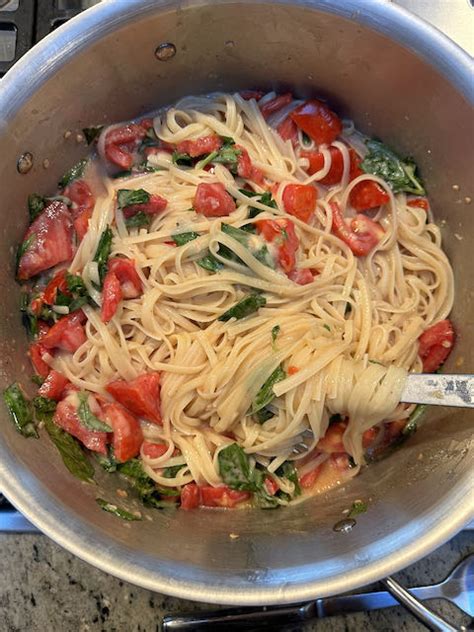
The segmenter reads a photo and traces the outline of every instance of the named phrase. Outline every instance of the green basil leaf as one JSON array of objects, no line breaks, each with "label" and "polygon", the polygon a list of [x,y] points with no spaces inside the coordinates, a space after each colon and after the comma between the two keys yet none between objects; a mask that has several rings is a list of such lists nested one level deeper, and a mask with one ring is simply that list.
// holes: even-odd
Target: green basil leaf
[{"label": "green basil leaf", "polygon": [[102,233],[93,260],[98,263],[98,269],[100,281],[100,285],[102,286],[107,270],[107,266],[112,246],[112,242],[113,234],[111,228],[107,227]]},{"label": "green basil leaf", "polygon": [[[170,503],[161,500],[160,492],[155,482],[145,473],[139,460],[137,459],[132,459],[117,466],[118,471],[125,476],[138,495],[142,503],[146,506],[157,508],[170,507]],[[178,495],[177,489],[173,495]]]},{"label": "green basil leaf", "polygon": [[407,437],[413,434],[417,429],[418,423],[420,419],[425,413],[428,407],[426,404],[418,404],[415,408],[409,417],[408,421],[402,431],[403,436]]},{"label": "green basil leaf", "polygon": [[279,334],[281,329],[279,325],[275,325],[272,329],[271,333],[272,339],[272,340],[273,345],[276,341],[276,339]]},{"label": "green basil leaf", "polygon": [[182,465],[177,465],[168,467],[164,469],[163,473],[163,477],[168,478],[175,478],[179,471],[185,467],[186,467],[185,464],[180,464]]},{"label": "green basil leaf", "polygon": [[249,457],[237,443],[232,443],[219,451],[218,456],[219,472],[222,479],[225,484],[232,489],[236,490],[254,492],[259,489],[258,481],[256,481],[250,467]]},{"label": "green basil leaf", "polygon": [[181,246],[199,237],[199,234],[195,232],[191,231],[192,232],[188,232],[172,235],[172,239],[177,246]]},{"label": "green basil leaf", "polygon": [[97,140],[105,125],[100,125],[98,126],[93,126],[85,128],[84,127],[82,131],[86,140],[87,145],[91,145],[95,140]]},{"label": "green basil leaf", "polygon": [[217,163],[229,165],[237,165],[238,161],[238,157],[242,154],[241,150],[228,146],[224,145],[218,152],[212,152],[217,154],[212,160],[212,162]]},{"label": "green basil leaf", "polygon": [[96,502],[103,510],[116,516],[122,519],[127,521],[131,521],[142,520],[141,517],[126,510],[120,507],[101,498],[96,498]]},{"label": "green basil leaf", "polygon": [[149,202],[150,198],[150,194],[143,189],[139,189],[135,190],[131,189],[119,189],[117,192],[117,203],[119,210],[129,206],[140,204],[145,204]]},{"label": "green basil leaf", "polygon": [[204,168],[208,164],[211,162],[215,161],[215,160],[219,155],[219,151],[216,151],[209,153],[206,157],[196,163],[195,168],[195,169],[199,170]]},{"label": "green basil leaf", "polygon": [[33,415],[33,411],[31,403],[25,396],[19,384],[14,383],[4,390],[3,397],[12,421],[17,431],[25,437],[38,437]]},{"label": "green basil leaf", "polygon": [[30,222],[31,223],[41,214],[44,209],[46,205],[46,199],[42,196],[38,194],[33,193],[28,196],[28,208],[29,212]]},{"label": "green basil leaf", "polygon": [[131,217],[125,219],[125,223],[128,228],[141,228],[145,227],[147,228],[150,226],[151,220],[150,216],[142,211],[140,211]]},{"label": "green basil leaf", "polygon": [[375,175],[385,180],[395,193],[403,191],[417,195],[425,195],[425,190],[420,179],[416,174],[417,168],[414,162],[410,159],[403,160],[397,156],[395,152],[379,141],[373,140],[369,140],[366,142],[369,152],[359,166],[364,172]]},{"label": "green basil leaf", "polygon": [[366,512],[368,508],[367,504],[361,501],[358,500],[353,502],[351,509],[347,515],[347,517],[352,518],[355,516]]},{"label": "green basil leaf", "polygon": [[90,430],[100,432],[112,432],[113,430],[110,426],[102,421],[92,413],[88,401],[89,395],[84,392],[78,392],[79,405],[77,411],[78,418],[84,427]]},{"label": "green basil leaf", "polygon": [[46,379],[39,375],[35,374],[30,377],[30,378],[33,383],[38,386],[41,386],[44,382],[45,380]]},{"label": "green basil leaf", "polygon": [[75,180],[81,178],[84,174],[85,169],[89,159],[82,159],[75,165],[65,173],[58,183],[59,188],[63,189]]},{"label": "green basil leaf", "polygon": [[241,193],[247,197],[251,198],[260,196],[261,194],[257,192],[251,190],[240,188],[239,191]]},{"label": "green basil leaf", "polygon": [[176,151],[174,151],[172,155],[172,161],[173,163],[178,165],[179,166],[192,166],[192,158],[188,154]]},{"label": "green basil leaf", "polygon": [[222,263],[213,255],[209,254],[197,261],[198,265],[203,268],[211,272],[217,272],[224,267]]},{"label": "green basil leaf", "polygon": [[235,142],[233,138],[232,137],[224,136],[220,136],[221,140],[222,140],[223,146],[230,146],[235,145]]},{"label": "green basil leaf", "polygon": [[98,453],[94,453],[100,466],[107,472],[111,473],[117,471],[120,462],[116,460],[114,454],[113,449],[110,445],[108,448],[107,455],[105,455]]},{"label": "green basil leaf", "polygon": [[276,471],[277,475],[288,480],[294,484],[295,488],[294,487],[293,498],[301,494],[301,489],[296,468],[291,462],[285,461]]},{"label": "green basil leaf", "polygon": [[238,302],[238,303],[222,314],[218,319],[219,321],[226,322],[232,318],[241,319],[246,317],[255,312],[260,308],[266,305],[266,299],[262,296],[258,294],[253,294]]},{"label": "green basil leaf", "polygon": [[57,405],[53,399],[39,396],[33,399],[33,404],[35,411],[36,416],[39,421],[44,421],[46,416],[54,413],[56,409]]},{"label": "green basil leaf", "polygon": [[274,398],[273,386],[278,382],[286,378],[286,373],[279,365],[272,373],[262,386],[259,391],[252,405],[251,414],[254,414],[269,404]]},{"label": "green basil leaf", "polygon": [[31,247],[35,241],[37,236],[33,232],[29,237],[20,244],[17,250],[16,261],[16,271],[18,269],[21,259],[24,255]]},{"label": "green basil leaf", "polygon": [[262,424],[275,416],[275,415],[273,411],[269,408],[265,407],[260,410],[254,415],[256,422]]}]

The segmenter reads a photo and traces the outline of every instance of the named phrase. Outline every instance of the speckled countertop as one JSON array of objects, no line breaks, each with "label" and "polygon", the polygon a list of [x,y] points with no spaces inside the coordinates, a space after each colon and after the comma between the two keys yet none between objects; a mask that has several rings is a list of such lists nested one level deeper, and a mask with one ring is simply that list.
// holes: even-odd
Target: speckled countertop
[{"label": "speckled countertop", "polygon": [[[213,606],[168,597],[128,584],[92,567],[66,552],[45,536],[28,534],[0,534],[0,629],[4,632],[159,632],[162,615],[166,614],[207,609]],[[335,616],[293,630],[326,632],[371,631],[383,632],[408,630],[416,632],[426,629],[401,608],[397,607],[375,612]],[[474,551],[474,531],[464,531],[431,555],[394,576],[405,586],[411,586],[432,583],[442,580],[461,559]],[[469,620],[454,606],[444,601],[432,601],[432,606],[440,614],[458,626],[468,624]]]}]

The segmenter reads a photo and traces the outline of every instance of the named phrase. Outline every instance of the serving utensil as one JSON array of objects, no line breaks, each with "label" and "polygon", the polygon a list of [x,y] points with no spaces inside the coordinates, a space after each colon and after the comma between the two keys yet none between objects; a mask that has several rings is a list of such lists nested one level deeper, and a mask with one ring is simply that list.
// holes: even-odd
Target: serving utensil
[{"label": "serving utensil", "polygon": [[437,615],[429,610],[417,600],[444,599],[454,604],[466,614],[474,618],[474,553],[462,560],[442,582],[432,585],[416,587],[405,590],[391,578],[387,578],[384,582],[389,591],[378,591],[323,598],[304,604],[258,609],[253,610],[240,608],[180,615],[170,615],[163,618],[162,632],[205,632],[209,630],[217,632],[282,629],[286,626],[306,623],[312,620],[335,615],[381,609],[399,605],[400,600],[405,605],[410,599],[410,610],[418,615],[425,624],[436,630],[454,631],[459,629],[444,621]]},{"label": "serving utensil", "polygon": [[474,375],[458,374],[449,375],[441,374],[418,374],[412,373],[407,376],[406,383],[402,394],[401,401],[407,403],[438,405],[453,407],[457,407],[474,408]]}]

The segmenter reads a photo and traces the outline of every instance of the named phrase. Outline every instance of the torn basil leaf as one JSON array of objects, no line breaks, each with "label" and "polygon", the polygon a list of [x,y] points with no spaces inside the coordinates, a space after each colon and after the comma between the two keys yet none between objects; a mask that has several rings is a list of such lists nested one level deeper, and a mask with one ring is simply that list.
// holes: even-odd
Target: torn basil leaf
[{"label": "torn basil leaf", "polygon": [[128,511],[120,507],[101,498],[96,498],[96,502],[103,510],[116,516],[123,520],[130,521],[142,520],[142,517]]},{"label": "torn basil leaf", "polygon": [[96,252],[93,259],[98,265],[98,269],[101,287],[107,271],[107,265],[111,250],[113,233],[110,227],[107,227],[101,235]]},{"label": "torn basil leaf", "polygon": [[179,166],[192,166],[192,159],[190,155],[185,153],[179,152],[175,150],[172,155],[172,161],[173,163],[178,165]]},{"label": "torn basil leaf", "polygon": [[265,407],[260,410],[254,415],[255,419],[256,422],[262,424],[264,423],[275,416],[274,412],[269,408]]},{"label": "torn basil leaf", "polygon": [[125,223],[128,228],[149,228],[151,221],[151,217],[147,214],[142,211],[138,211],[135,215],[125,219]]},{"label": "torn basil leaf", "polygon": [[191,231],[189,232],[181,233],[173,235],[172,239],[177,246],[181,246],[199,237],[199,234],[195,232]]},{"label": "torn basil leaf", "polygon": [[214,255],[210,254],[205,256],[197,261],[198,265],[204,269],[208,270],[208,271],[216,273],[225,266],[221,263]]},{"label": "torn basil leaf", "polygon": [[275,325],[272,329],[271,333],[272,341],[273,345],[276,341],[276,339],[280,332],[280,328],[281,329],[279,325]]},{"label": "torn basil leaf", "polygon": [[179,465],[172,466],[166,467],[163,471],[163,477],[168,478],[175,478],[179,471],[186,467],[184,463]]},{"label": "torn basil leaf", "polygon": [[44,209],[46,205],[46,199],[42,196],[38,194],[33,193],[28,196],[28,207],[30,222],[31,223],[41,214]]},{"label": "torn basil leaf", "polygon": [[348,514],[347,513],[347,517],[352,518],[357,515],[364,513],[367,511],[368,507],[366,503],[359,500],[353,502],[352,506]]},{"label": "torn basil leaf", "polygon": [[417,175],[417,165],[409,158],[402,160],[395,152],[379,141],[373,140],[369,140],[365,142],[369,151],[360,165],[364,172],[375,175],[385,180],[394,192],[394,193],[403,192],[411,193],[415,195],[425,195],[425,190],[420,179]]},{"label": "torn basil leaf", "polygon": [[285,478],[294,484],[294,489],[293,496],[295,497],[301,494],[301,488],[299,483],[298,474],[296,469],[294,465],[289,461],[285,461],[276,471],[277,475],[282,478]]},{"label": "torn basil leaf", "polygon": [[252,405],[251,414],[255,414],[270,403],[274,399],[275,395],[273,391],[273,386],[278,382],[286,378],[286,374],[282,367],[278,366],[272,373],[262,386],[259,391]]},{"label": "torn basil leaf", "polygon": [[59,181],[58,186],[62,189],[66,187],[72,182],[82,177],[84,174],[85,169],[89,159],[82,159],[75,165],[68,170]]},{"label": "torn basil leaf", "polygon": [[226,322],[232,318],[241,319],[246,317],[252,314],[262,307],[266,305],[266,299],[262,296],[258,294],[252,294],[242,300],[218,317],[218,321]]},{"label": "torn basil leaf", "polygon": [[129,206],[140,204],[145,204],[149,202],[150,198],[150,194],[143,189],[119,189],[117,192],[117,205],[119,209],[122,209]]},{"label": "torn basil leaf", "polygon": [[88,401],[89,395],[84,392],[80,392],[77,394],[79,401],[79,405],[77,411],[78,418],[84,427],[90,430],[98,432],[112,432],[113,430],[110,426],[102,421],[95,415],[91,411]]},{"label": "torn basil leaf", "polygon": [[225,484],[232,489],[242,491],[254,492],[258,490],[258,485],[253,476],[248,455],[244,452],[243,448],[236,443],[232,443],[219,451],[218,456],[219,472],[222,479]]},{"label": "torn basil leaf", "polygon": [[14,382],[4,390],[3,397],[12,421],[17,431],[25,437],[38,437],[33,415],[33,409],[30,401],[25,396],[19,384]]},{"label": "torn basil leaf", "polygon": [[16,259],[16,271],[18,269],[21,259],[24,255],[30,248],[36,240],[36,236],[33,232],[29,237],[20,244],[17,250]]}]

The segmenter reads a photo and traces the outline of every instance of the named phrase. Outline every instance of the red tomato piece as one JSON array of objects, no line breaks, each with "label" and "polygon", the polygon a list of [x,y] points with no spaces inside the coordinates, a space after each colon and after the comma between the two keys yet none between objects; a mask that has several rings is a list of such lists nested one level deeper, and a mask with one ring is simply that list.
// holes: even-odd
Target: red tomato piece
[{"label": "red tomato piece", "polygon": [[222,183],[200,183],[197,188],[193,204],[196,213],[200,213],[208,217],[218,217],[227,216],[235,210],[235,201],[226,190]]},{"label": "red tomato piece", "polygon": [[246,149],[241,146],[237,145],[235,147],[240,151],[240,155],[238,157],[237,168],[237,172],[239,176],[246,179],[250,179],[252,175],[252,163],[249,155]]},{"label": "red tomato piece", "polygon": [[335,235],[347,244],[356,256],[365,256],[377,245],[384,235],[384,230],[380,224],[363,215],[359,214],[351,220],[350,226],[347,225],[337,204],[331,203],[333,214],[333,220],[332,229]]},{"label": "red tomato piece", "polygon": [[288,368],[288,375],[291,375],[289,376],[296,374],[298,371],[299,373],[299,368],[293,365],[290,365]]},{"label": "red tomato piece", "polygon": [[74,253],[72,242],[73,232],[71,216],[65,204],[59,201],[54,201],[49,203],[40,215],[35,219],[26,232],[23,243],[27,242],[31,237],[32,241],[19,261],[18,274],[18,280],[26,280],[58,264],[71,259]]},{"label": "red tomato piece", "polygon": [[299,241],[296,235],[293,222],[283,218],[279,218],[274,220],[260,220],[256,222],[257,229],[264,237],[269,242],[275,242],[278,247],[278,260],[280,265],[287,275],[294,270],[296,263],[296,252],[298,248]]},{"label": "red tomato piece", "polygon": [[85,342],[87,338],[84,329],[83,324],[86,318],[82,310],[78,310],[62,318],[54,324],[45,336],[41,340],[42,345],[47,349],[51,349],[58,348],[73,353]]},{"label": "red tomato piece", "polygon": [[277,127],[277,131],[281,138],[285,141],[290,140],[292,145],[296,145],[298,140],[298,132],[297,127],[293,120],[288,115]]},{"label": "red tomato piece", "polygon": [[182,487],[180,496],[181,502],[181,508],[185,510],[189,510],[194,509],[198,507],[200,502],[200,490],[197,484],[193,483],[190,483]]},{"label": "red tomato piece", "polygon": [[263,97],[265,93],[263,91],[255,90],[244,90],[239,92],[240,96],[245,100],[256,99],[254,100],[258,101]]},{"label": "red tomato piece", "polygon": [[252,165],[251,175],[250,176],[250,180],[256,184],[261,185],[259,186],[264,186],[265,182],[265,176],[263,171],[259,168]]},{"label": "red tomato piece", "polygon": [[250,498],[251,494],[247,492],[233,490],[226,486],[213,487],[211,486],[201,486],[199,490],[200,494],[200,505],[207,507],[220,507],[233,508],[238,504]]},{"label": "red tomato piece", "polygon": [[368,448],[370,447],[377,437],[379,433],[379,428],[374,426],[374,427],[370,428],[363,433],[362,438],[362,443],[364,448]]},{"label": "red tomato piece", "polygon": [[340,452],[344,452],[343,435],[347,427],[347,421],[341,421],[330,424],[323,438],[320,439],[317,445],[318,450],[328,453]]},{"label": "red tomato piece", "polygon": [[106,454],[107,433],[100,431],[92,431],[83,426],[78,416],[76,407],[66,399],[64,399],[58,403],[53,419],[54,423],[83,443],[83,445],[92,451]]},{"label": "red tomato piece", "polygon": [[332,143],[342,131],[342,123],[338,116],[324,103],[315,99],[306,101],[295,109],[290,115],[292,119],[300,129],[301,129],[313,140],[319,145]]},{"label": "red tomato piece", "polygon": [[347,471],[350,467],[349,455],[345,452],[340,453],[332,453],[330,459],[330,463],[337,469],[341,471]]},{"label": "red tomato piece", "polygon": [[279,485],[277,483],[271,476],[267,476],[264,481],[264,485],[267,493],[272,496],[276,494],[279,489]]},{"label": "red tomato piece", "polygon": [[54,305],[56,300],[57,292],[59,291],[67,295],[69,294],[66,278],[67,270],[63,269],[58,272],[48,283],[43,293],[43,302],[49,305]]},{"label": "red tomato piece", "polygon": [[415,198],[408,201],[407,200],[407,205],[411,207],[415,207],[420,208],[426,211],[427,213],[429,210],[429,203],[427,199],[425,198]]},{"label": "red tomato piece", "polygon": [[157,458],[163,456],[167,451],[169,447],[165,444],[160,444],[152,443],[145,440],[142,445],[143,454],[148,457],[152,459]]},{"label": "red tomato piece", "polygon": [[107,403],[102,406],[104,420],[113,430],[112,444],[115,458],[121,462],[125,462],[139,454],[141,445],[143,441],[143,434],[138,420],[120,404],[114,403]]},{"label": "red tomato piece", "polygon": [[114,128],[106,133],[104,148],[105,157],[112,163],[121,169],[126,170],[130,169],[133,164],[133,152],[146,135],[147,129],[146,125],[142,125],[134,123],[131,123],[124,126]]},{"label": "red tomato piece", "polygon": [[39,342],[36,342],[31,344],[29,348],[29,352],[30,358],[36,373],[45,379],[48,376],[50,369],[49,365],[43,360],[43,356],[49,351]]},{"label": "red tomato piece", "polygon": [[299,479],[300,485],[303,489],[311,489],[314,485],[320,473],[321,469],[321,465],[318,465],[316,468],[305,474]]},{"label": "red tomato piece", "polygon": [[115,381],[106,386],[106,390],[120,403],[134,414],[157,424],[161,424],[160,401],[160,377],[158,373],[145,373],[130,381],[120,380]]},{"label": "red tomato piece", "polygon": [[121,301],[123,296],[120,282],[116,275],[109,270],[106,275],[103,284],[102,297],[101,318],[102,322],[107,323],[113,318]]},{"label": "red tomato piece", "polygon": [[38,390],[38,394],[43,397],[46,397],[58,401],[61,399],[64,390],[69,381],[65,376],[55,370],[51,369],[45,380]]},{"label": "red tomato piece", "polygon": [[64,195],[70,199],[73,204],[70,210],[73,220],[79,242],[82,240],[88,229],[88,222],[92,215],[95,204],[95,199],[88,184],[83,180],[75,180],[65,188]]},{"label": "red tomato piece", "polygon": [[178,152],[187,154],[192,157],[198,157],[202,155],[211,153],[219,150],[222,145],[222,139],[217,135],[214,134],[206,136],[193,140],[186,140],[178,143],[177,148]]},{"label": "red tomato piece", "polygon": [[293,97],[291,93],[284,93],[286,94],[279,95],[259,106],[262,114],[263,118],[266,119],[273,113],[277,112],[287,105],[288,105],[293,101]]},{"label": "red tomato piece", "polygon": [[125,218],[129,218],[135,215],[139,212],[142,212],[148,215],[155,215],[160,213],[167,208],[167,200],[159,195],[153,193],[150,197],[148,202],[140,204],[134,204],[127,206],[122,209],[123,214]]},{"label": "red tomato piece", "polygon": [[[339,183],[342,179],[344,164],[343,157],[341,151],[335,147],[330,147],[329,150],[331,157],[331,165],[328,173],[322,178],[318,182],[324,185],[329,186]],[[306,158],[310,164],[307,169],[309,176],[321,170],[324,166],[324,155],[320,152],[306,150],[302,150],[299,156]]]},{"label": "red tomato piece", "polygon": [[[349,196],[349,201],[355,210],[360,211],[369,210],[381,206],[389,201],[389,196],[380,185],[373,181],[368,180],[359,182],[352,190]],[[366,173],[361,169],[360,164],[362,160],[352,148],[349,150],[350,156],[350,181],[361,175]]]},{"label": "red tomato piece", "polygon": [[133,260],[122,257],[115,257],[108,260],[108,272],[112,272],[118,279],[120,283],[123,296],[124,299],[138,298],[143,292],[142,282],[136,270],[135,263]]},{"label": "red tomato piece", "polygon": [[310,269],[306,268],[301,269],[295,269],[290,272],[288,276],[291,280],[300,285],[305,285],[313,282],[314,278],[313,274]]},{"label": "red tomato piece", "polygon": [[408,422],[408,418],[404,418],[406,419],[397,420],[390,422],[384,424],[385,430],[384,441],[384,445],[389,445],[394,439],[398,438],[402,431],[405,427]]},{"label": "red tomato piece", "polygon": [[436,371],[445,361],[449,355],[453,347],[455,339],[455,333],[451,322],[448,318],[436,323],[427,329],[419,338],[419,348],[418,353],[423,362],[423,372],[428,373]]},{"label": "red tomato piece", "polygon": [[282,199],[284,206],[286,212],[296,217],[305,222],[309,221],[316,207],[317,191],[315,187],[311,185],[295,184],[288,184],[283,191]]},{"label": "red tomato piece", "polygon": [[40,296],[31,300],[30,305],[30,309],[33,314],[38,317],[42,314],[41,313],[44,303],[42,296]]}]

